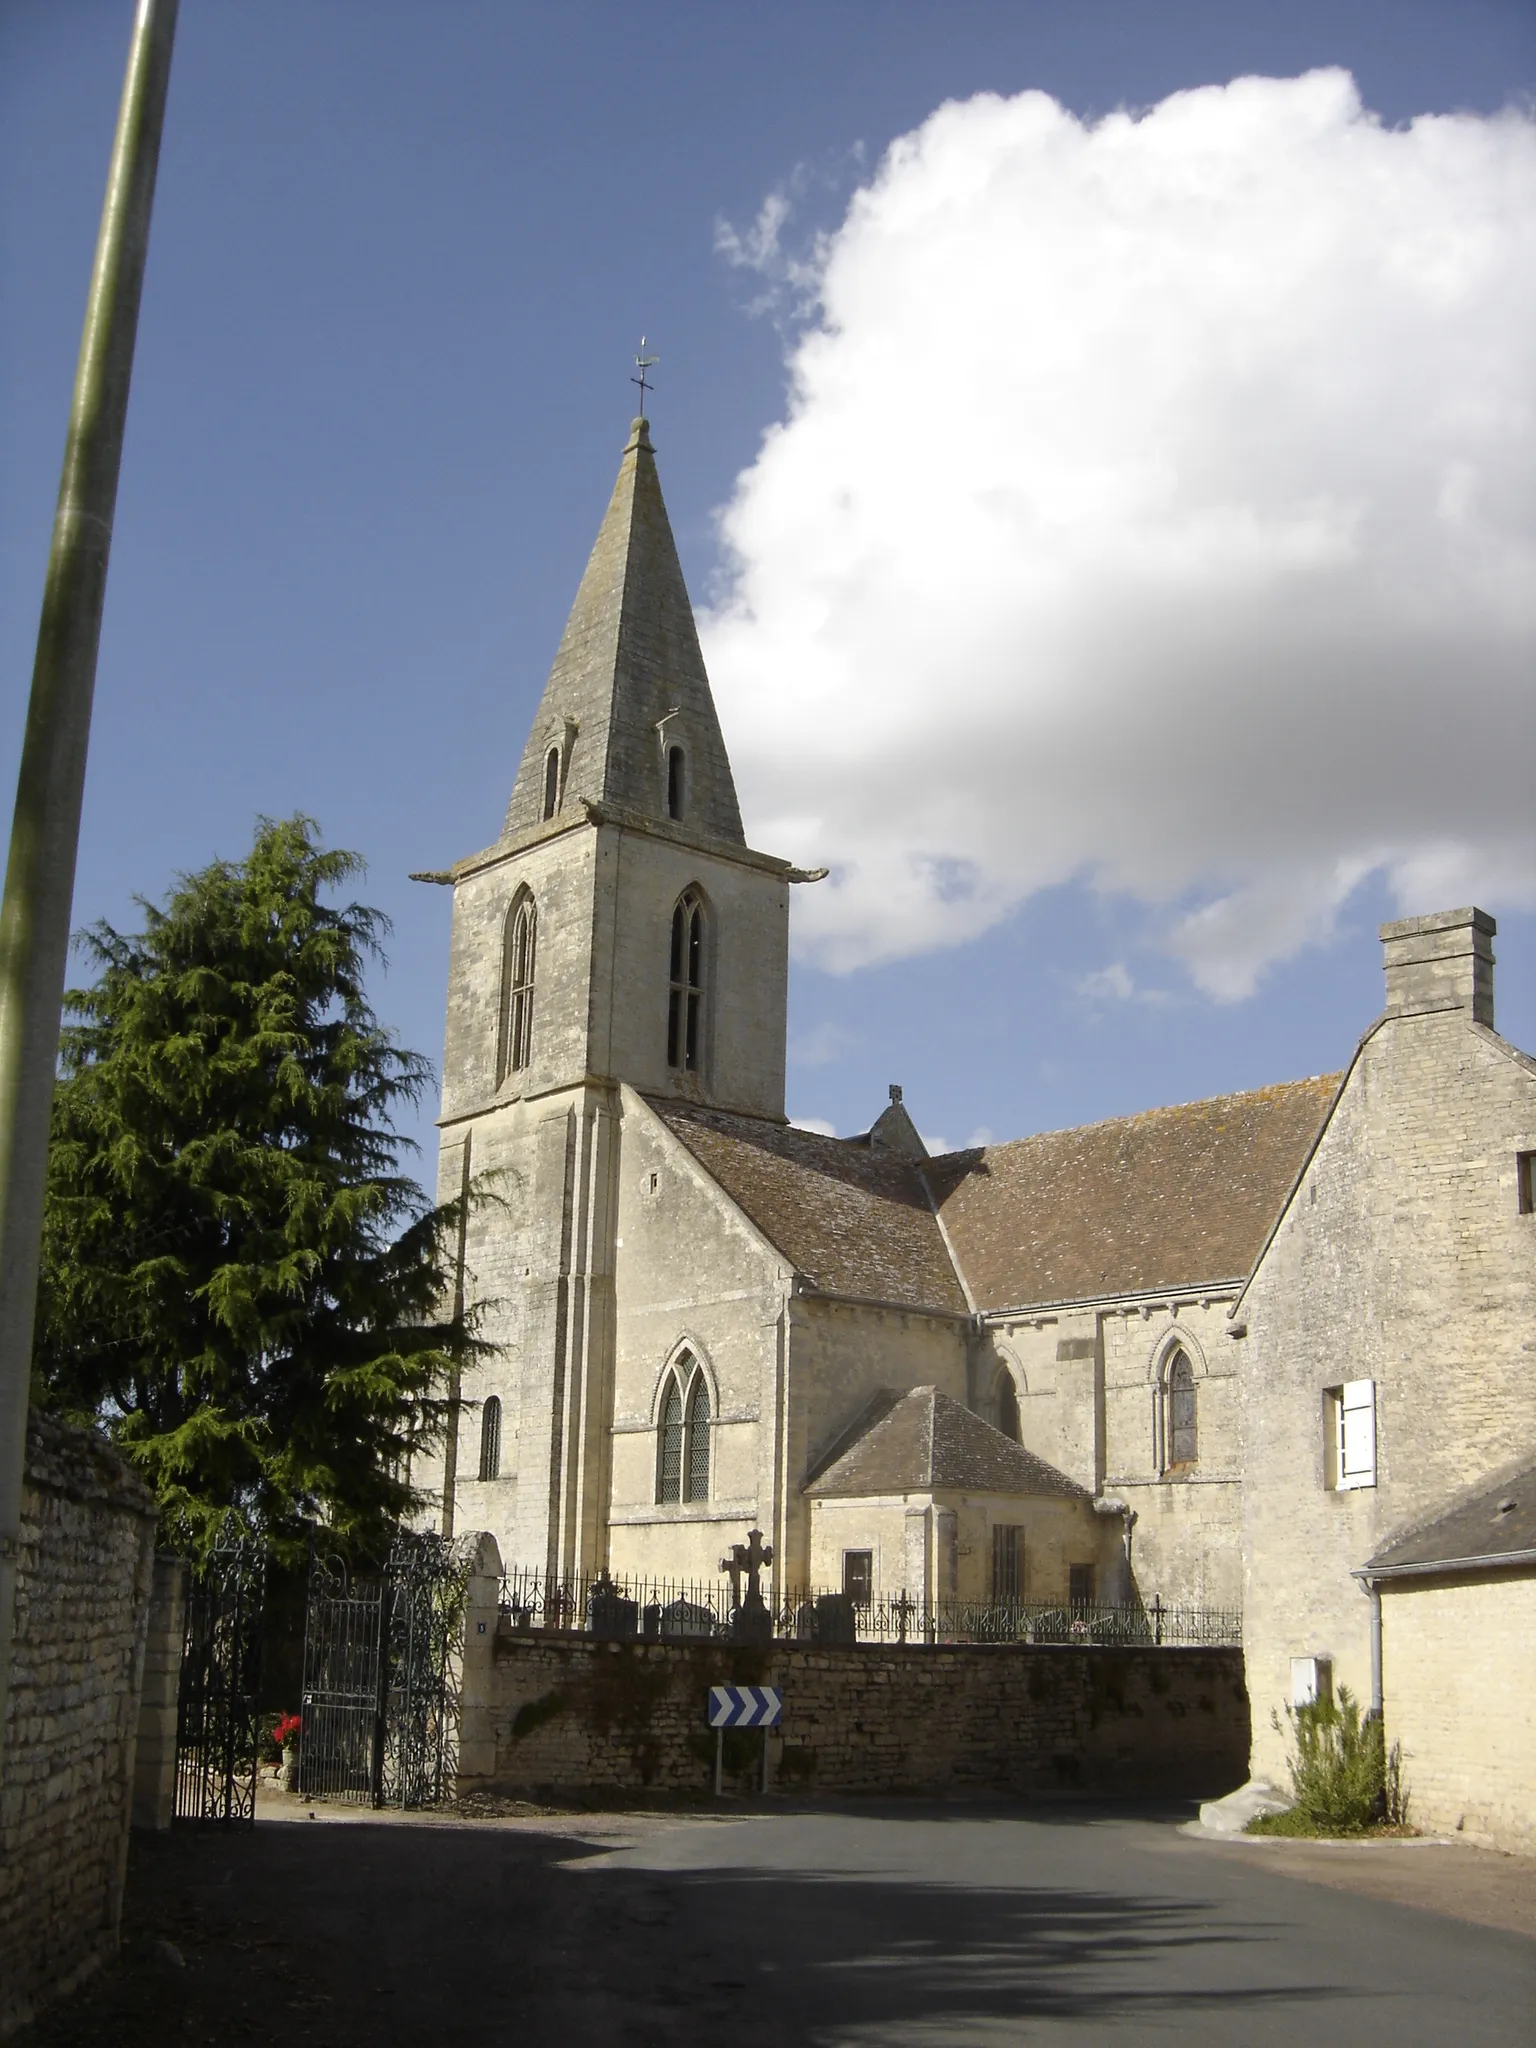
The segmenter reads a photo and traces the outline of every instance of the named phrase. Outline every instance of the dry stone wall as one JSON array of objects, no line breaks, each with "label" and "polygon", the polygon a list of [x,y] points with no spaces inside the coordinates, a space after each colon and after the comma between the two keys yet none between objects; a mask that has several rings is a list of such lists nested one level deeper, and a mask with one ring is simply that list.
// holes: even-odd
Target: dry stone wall
[{"label": "dry stone wall", "polygon": [[0,2032],[7,2031],[89,1972],[116,1944],[134,1777],[135,1744],[154,1559],[155,1508],[151,1495],[99,1439],[34,1415],[29,1425],[18,1570],[16,1624],[0,1804]]},{"label": "dry stone wall", "polygon": [[[1240,1651],[1232,1649],[1005,1646],[801,1648],[595,1642],[591,1637],[502,1632],[486,1675],[491,1699],[473,1785],[599,1795],[705,1791],[711,1783],[715,1739],[706,1727],[704,1702],[714,1683],[765,1683],[783,1687],[785,1717],[769,1761],[780,1790],[836,1794],[1078,1791],[1102,1795],[1220,1796],[1245,1778],[1250,1724]],[[727,1771],[755,1782],[762,1737],[746,1733],[727,1737]]]}]

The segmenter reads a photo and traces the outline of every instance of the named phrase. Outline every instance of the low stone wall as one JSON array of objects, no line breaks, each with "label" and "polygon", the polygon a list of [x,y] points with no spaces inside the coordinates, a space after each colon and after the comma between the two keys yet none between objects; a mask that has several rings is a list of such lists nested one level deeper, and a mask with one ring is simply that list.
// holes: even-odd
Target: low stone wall
[{"label": "low stone wall", "polygon": [[[706,1790],[712,1781],[714,1739],[704,1723],[707,1691],[715,1683],[767,1683],[783,1689],[785,1717],[769,1765],[780,1789],[843,1794],[1080,1791],[1104,1795],[1219,1796],[1246,1779],[1250,1715],[1238,1649],[1001,1646],[817,1648],[598,1642],[586,1636],[502,1633],[475,1681],[489,1690],[476,1717],[484,1737],[461,1755],[461,1789],[493,1784],[514,1791],[616,1794]],[[749,1784],[760,1769],[760,1735],[727,1736],[726,1771]]]},{"label": "low stone wall", "polygon": [[145,1636],[154,1564],[155,1507],[151,1495],[99,1438],[34,1415],[29,1424],[18,1572],[15,1634],[0,1803],[0,2033],[19,2024],[47,2000],[63,1994],[116,1946],[132,1796]]}]

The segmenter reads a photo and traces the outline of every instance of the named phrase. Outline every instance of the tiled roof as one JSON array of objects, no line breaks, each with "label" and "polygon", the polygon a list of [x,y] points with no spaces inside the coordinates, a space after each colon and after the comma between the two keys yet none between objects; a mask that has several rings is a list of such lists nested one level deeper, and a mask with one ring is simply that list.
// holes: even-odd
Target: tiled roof
[{"label": "tiled roof", "polygon": [[939,1157],[923,1169],[979,1310],[1091,1298],[1246,1277],[1321,1125],[1339,1078],[1328,1075]]},{"label": "tiled roof", "polygon": [[922,1386],[901,1394],[883,1389],[853,1427],[813,1471],[803,1491],[813,1497],[848,1497],[943,1490],[1090,1498],[1084,1489],[935,1387]]},{"label": "tiled roof", "polygon": [[649,1104],[725,1192],[803,1276],[825,1291],[965,1314],[966,1303],[914,1162],[880,1147],[860,1146],[763,1120],[648,1097]]},{"label": "tiled roof", "polygon": [[1437,1566],[1448,1570],[1483,1562],[1513,1561],[1536,1552],[1536,1465],[1481,1490],[1424,1527],[1392,1541],[1372,1559],[1366,1569],[1386,1575],[1432,1573]]}]

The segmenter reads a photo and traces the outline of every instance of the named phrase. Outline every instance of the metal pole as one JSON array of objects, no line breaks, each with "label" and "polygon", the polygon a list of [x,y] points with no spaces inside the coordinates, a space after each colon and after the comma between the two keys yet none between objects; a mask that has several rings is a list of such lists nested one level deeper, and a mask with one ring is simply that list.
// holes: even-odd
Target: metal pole
[{"label": "metal pole", "polygon": [[0,921],[0,1744],[10,1672],[34,1316],[47,1151],[92,699],[125,419],[178,0],[138,0],[85,317],[40,623]]},{"label": "metal pole", "polygon": [[375,1690],[370,1767],[370,1803],[376,1810],[384,1806],[383,1787],[388,1706],[390,1690],[390,1660],[395,1582],[387,1573],[379,1583],[375,1676]]},{"label": "metal pole", "polygon": [[723,1768],[723,1725],[716,1728],[717,1737],[714,1780],[714,1794],[717,1799],[722,1796]]}]

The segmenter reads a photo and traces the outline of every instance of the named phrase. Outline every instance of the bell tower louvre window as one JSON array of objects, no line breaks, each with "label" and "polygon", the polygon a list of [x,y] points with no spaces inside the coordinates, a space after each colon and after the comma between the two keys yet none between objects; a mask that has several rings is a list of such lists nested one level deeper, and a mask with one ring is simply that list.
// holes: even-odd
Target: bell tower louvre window
[{"label": "bell tower louvre window", "polygon": [[704,914],[702,901],[692,889],[683,894],[674,909],[671,933],[667,1057],[669,1067],[681,1071],[698,1071],[702,1064],[702,1014],[704,994]]}]

